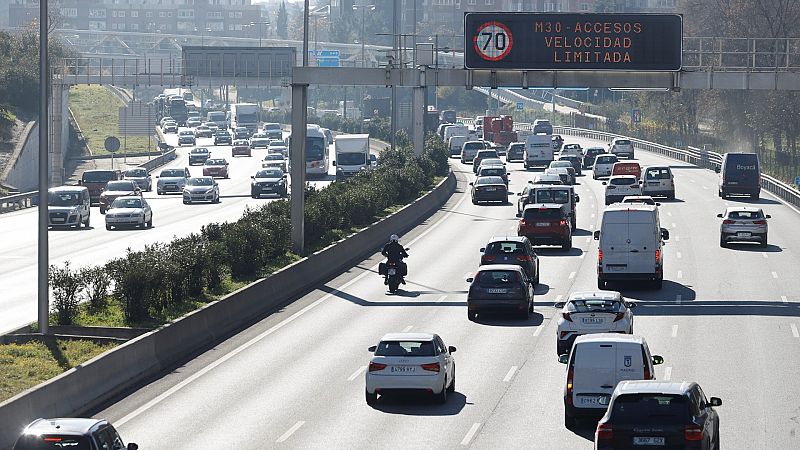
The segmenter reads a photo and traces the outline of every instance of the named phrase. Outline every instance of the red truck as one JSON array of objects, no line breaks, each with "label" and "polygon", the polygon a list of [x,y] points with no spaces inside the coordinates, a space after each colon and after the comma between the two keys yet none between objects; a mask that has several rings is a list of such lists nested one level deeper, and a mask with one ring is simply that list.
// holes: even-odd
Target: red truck
[{"label": "red truck", "polygon": [[483,139],[496,144],[506,149],[512,142],[517,142],[517,134],[513,129],[513,117],[509,115],[502,115],[500,116],[484,116],[483,121]]},{"label": "red truck", "polygon": [[99,204],[102,192],[109,181],[119,180],[124,179],[121,170],[87,170],[82,173],[81,179],[77,183],[88,188],[92,205]]}]

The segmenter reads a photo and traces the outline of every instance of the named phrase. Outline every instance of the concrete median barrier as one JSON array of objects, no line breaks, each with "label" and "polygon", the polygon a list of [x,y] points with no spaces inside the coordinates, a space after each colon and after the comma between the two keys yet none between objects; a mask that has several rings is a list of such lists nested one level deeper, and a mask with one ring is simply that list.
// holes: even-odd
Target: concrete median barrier
[{"label": "concrete median barrier", "polygon": [[406,232],[422,222],[444,205],[455,191],[457,181],[451,172],[448,177],[426,194],[397,212],[346,238],[324,249],[228,295],[223,299],[210,304],[158,329],[137,337],[122,345],[0,404],[0,448],[10,448],[24,427],[38,417],[64,417],[85,415],[116,396],[170,369],[213,344],[254,323],[278,308],[315,289],[364,258],[376,252],[390,234]]}]

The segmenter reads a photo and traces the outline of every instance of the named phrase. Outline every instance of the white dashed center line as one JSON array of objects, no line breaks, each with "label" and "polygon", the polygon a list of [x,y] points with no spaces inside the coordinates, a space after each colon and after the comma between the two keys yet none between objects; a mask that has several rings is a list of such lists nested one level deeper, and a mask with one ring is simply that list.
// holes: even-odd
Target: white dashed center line
[{"label": "white dashed center line", "polygon": [[276,440],[277,444],[285,441],[295,432],[301,427],[303,426],[305,422],[303,421],[299,421],[296,423],[288,430],[281,436]]},{"label": "white dashed center line", "polygon": [[363,372],[367,369],[367,366],[362,366],[355,371],[355,372],[348,377],[348,381],[352,381],[355,379]]},{"label": "white dashed center line", "polygon": [[591,216],[591,218],[595,218],[596,216],[596,214],[592,213]]},{"label": "white dashed center line", "polygon": [[481,423],[474,423],[460,443],[463,446],[468,446],[475,435],[478,431],[481,425]]},{"label": "white dashed center line", "polygon": [[666,214],[671,217],[673,215],[671,214],[673,213],[669,212]]},{"label": "white dashed center line", "polygon": [[672,223],[671,226],[674,230],[677,226],[676,223]]},{"label": "white dashed center line", "polygon": [[788,303],[788,299],[787,296],[781,296],[781,299],[783,303]]},{"label": "white dashed center line", "polygon": [[682,256],[681,252],[677,252],[676,254],[676,258],[679,259],[683,258],[682,257]]},{"label": "white dashed center line", "polygon": [[680,237],[679,236],[675,236],[674,239],[676,242],[680,241]]},{"label": "white dashed center line", "polygon": [[570,279],[574,279],[576,275],[576,272],[571,272],[568,277]]},{"label": "white dashed center line", "polygon": [[440,303],[444,301],[447,297],[447,295],[442,295],[437,301],[437,303]]},{"label": "white dashed center line", "polygon": [[793,322],[791,325],[791,327],[792,333],[794,338],[800,338],[800,334],[797,327]]},{"label": "white dashed center line", "polygon": [[671,377],[672,367],[666,367],[664,370],[664,381],[670,381]]},{"label": "white dashed center line", "polygon": [[534,337],[538,337],[542,330],[544,326],[544,324],[541,325],[537,327],[536,328],[533,335]]},{"label": "white dashed center line", "polygon": [[762,254],[763,258],[767,259],[768,257],[768,256],[766,252],[762,252]]},{"label": "white dashed center line", "polygon": [[772,272],[772,276],[775,280],[776,278],[777,280],[778,276],[777,272],[772,271],[774,272]]},{"label": "white dashed center line", "polygon": [[671,335],[673,338],[677,336],[678,326],[677,324],[673,325],[672,326],[672,330]]},{"label": "white dashed center line", "polygon": [[406,332],[409,332],[413,327],[413,325],[410,325],[406,327],[403,329],[404,334]]},{"label": "white dashed center line", "polygon": [[503,379],[503,382],[508,382],[512,379],[518,368],[518,366],[512,366],[509,370],[508,372]]},{"label": "white dashed center line", "polygon": [[683,274],[681,270],[678,270],[677,273],[677,277],[678,279],[682,279],[683,278]]},{"label": "white dashed center line", "polygon": [[706,186],[702,186],[704,190],[708,190],[709,188]]}]

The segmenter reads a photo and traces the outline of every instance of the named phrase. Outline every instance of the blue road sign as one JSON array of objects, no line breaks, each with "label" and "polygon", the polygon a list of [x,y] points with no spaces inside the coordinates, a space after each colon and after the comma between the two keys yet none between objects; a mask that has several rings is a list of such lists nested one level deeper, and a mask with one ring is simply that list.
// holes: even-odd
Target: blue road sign
[{"label": "blue road sign", "polygon": [[800,176],[797,176],[795,180],[795,184],[799,186],[800,186]]},{"label": "blue road sign", "polygon": [[[322,67],[340,67],[340,50],[316,50],[316,56],[317,66]],[[309,53],[313,55],[314,50],[310,50]]]},{"label": "blue road sign", "polygon": [[632,121],[635,123],[641,123],[642,113],[641,114],[641,109],[637,108],[633,109],[632,109],[631,113]]},{"label": "blue road sign", "polygon": [[520,102],[516,102],[516,110],[518,111],[522,111],[524,109],[524,105],[523,102],[519,101]]}]

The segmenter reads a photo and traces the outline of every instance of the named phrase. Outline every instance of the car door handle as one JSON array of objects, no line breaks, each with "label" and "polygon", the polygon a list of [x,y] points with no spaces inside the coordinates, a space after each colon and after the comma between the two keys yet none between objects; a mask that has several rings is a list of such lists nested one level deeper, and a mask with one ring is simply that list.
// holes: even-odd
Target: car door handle
[{"label": "car door handle", "polygon": [[637,253],[640,251],[637,249],[633,249],[629,251],[632,253]]},{"label": "car door handle", "polygon": [[611,389],[615,387],[612,385],[602,385],[601,388],[607,389]]}]

